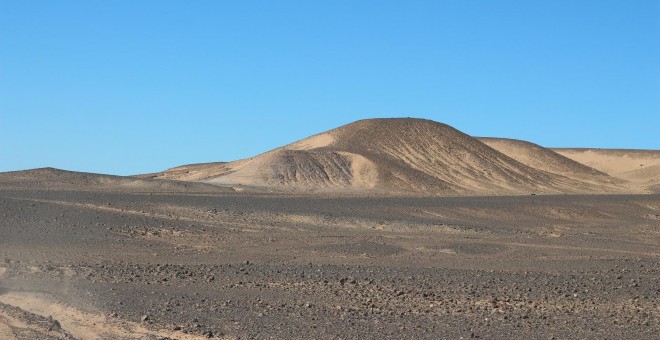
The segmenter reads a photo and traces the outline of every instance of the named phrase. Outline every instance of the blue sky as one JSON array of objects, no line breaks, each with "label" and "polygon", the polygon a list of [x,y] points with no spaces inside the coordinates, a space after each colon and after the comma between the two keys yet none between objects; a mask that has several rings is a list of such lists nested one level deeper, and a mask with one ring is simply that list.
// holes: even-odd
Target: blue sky
[{"label": "blue sky", "polygon": [[421,117],[444,122],[472,135],[525,139],[545,146],[660,149],[660,1],[483,1],[200,1],[16,1],[0,0],[0,171],[49,166],[73,170],[118,174],[153,172],[181,164],[240,159],[358,119],[377,117]]}]

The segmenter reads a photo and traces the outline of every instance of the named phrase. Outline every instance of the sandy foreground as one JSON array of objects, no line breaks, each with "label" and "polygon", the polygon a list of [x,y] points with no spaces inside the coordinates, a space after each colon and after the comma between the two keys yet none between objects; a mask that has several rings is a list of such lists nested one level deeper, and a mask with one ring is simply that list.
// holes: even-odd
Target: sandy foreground
[{"label": "sandy foreground", "polygon": [[660,331],[659,317],[660,247],[660,195],[566,195],[550,196],[385,198],[333,197],[242,192],[194,193],[154,193],[0,188],[0,339],[77,339],[318,338],[326,339],[551,338],[654,339]]}]

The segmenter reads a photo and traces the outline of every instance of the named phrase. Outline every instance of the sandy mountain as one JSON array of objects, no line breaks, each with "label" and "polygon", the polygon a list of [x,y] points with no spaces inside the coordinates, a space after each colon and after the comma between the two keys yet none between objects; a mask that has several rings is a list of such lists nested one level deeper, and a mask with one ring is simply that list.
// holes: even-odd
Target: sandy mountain
[{"label": "sandy mountain", "polygon": [[604,174],[556,155],[557,163],[565,163],[559,172],[552,172],[545,168],[535,168],[536,164],[515,159],[447,125],[428,120],[403,118],[361,120],[302,140],[251,158],[223,164],[210,164],[171,169],[152,176],[159,178],[200,181],[228,185],[243,185],[300,190],[326,190],[388,192],[407,192],[431,194],[518,194],[541,193],[608,192],[623,190],[615,180]]},{"label": "sandy mountain", "polygon": [[557,153],[571,159],[608,174],[608,175],[629,181],[632,185],[640,189],[652,192],[660,193],[660,150],[636,150],[614,149],[602,149],[559,148],[551,150]]},{"label": "sandy mountain", "polygon": [[159,192],[219,192],[234,191],[230,188],[201,183],[170,180],[158,180],[80,172],[69,171],[52,168],[39,168],[22,171],[0,172],[0,188],[7,189],[14,188],[53,189],[100,190],[108,191]]}]

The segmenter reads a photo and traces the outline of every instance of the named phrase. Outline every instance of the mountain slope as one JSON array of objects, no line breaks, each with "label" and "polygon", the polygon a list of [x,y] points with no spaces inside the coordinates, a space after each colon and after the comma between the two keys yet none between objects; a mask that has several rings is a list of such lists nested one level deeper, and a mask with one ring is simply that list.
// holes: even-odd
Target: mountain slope
[{"label": "mountain slope", "polygon": [[527,166],[550,173],[570,177],[577,177],[588,181],[605,182],[609,181],[618,184],[623,182],[612,178],[605,173],[597,170],[584,164],[563,156],[551,150],[530,142],[520,140],[501,138],[479,137],[478,139],[485,144]]},{"label": "mountain slope", "polygon": [[203,181],[211,183],[234,185],[238,184],[292,190],[324,190],[394,192],[406,192],[430,194],[511,194],[585,192],[610,192],[623,190],[613,180],[606,175],[575,163],[569,164],[584,173],[594,172],[588,181],[575,176],[571,177],[534,168],[533,164],[525,164],[496,150],[480,141],[444,124],[428,120],[404,118],[400,119],[374,119],[358,121],[302,140],[248,159],[222,164],[190,167],[183,174],[175,169],[156,174],[154,178],[164,178]]}]

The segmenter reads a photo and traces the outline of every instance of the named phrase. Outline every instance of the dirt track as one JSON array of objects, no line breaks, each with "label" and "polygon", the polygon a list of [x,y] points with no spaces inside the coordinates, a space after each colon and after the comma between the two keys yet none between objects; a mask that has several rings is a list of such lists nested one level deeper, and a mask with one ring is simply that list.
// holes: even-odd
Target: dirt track
[{"label": "dirt track", "polygon": [[332,198],[245,193],[195,194],[122,193],[49,190],[6,190],[0,191],[0,336],[26,338],[26,334],[40,334],[45,337],[224,338],[533,338],[619,338],[652,339],[659,331],[660,195],[618,196],[544,196],[437,198]]}]

